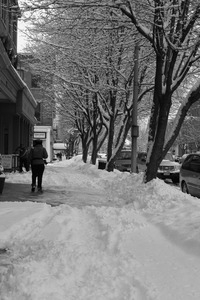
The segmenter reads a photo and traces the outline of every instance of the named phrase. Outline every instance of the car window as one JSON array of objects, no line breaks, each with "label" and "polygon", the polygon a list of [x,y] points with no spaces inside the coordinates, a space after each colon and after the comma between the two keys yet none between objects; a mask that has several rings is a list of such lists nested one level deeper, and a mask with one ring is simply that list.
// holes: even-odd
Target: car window
[{"label": "car window", "polygon": [[191,155],[187,157],[184,161],[182,165],[182,168],[188,170],[195,172],[196,172],[200,173],[200,156],[198,155]]},{"label": "car window", "polygon": [[194,162],[200,162],[200,156],[198,155],[193,155],[191,161]]},{"label": "car window", "polygon": [[189,170],[190,168],[190,161],[192,160],[192,156],[187,156],[183,162],[182,165],[182,169],[185,169]]},{"label": "car window", "polygon": [[[131,159],[131,151],[122,151],[117,157],[117,159]],[[146,162],[146,160],[147,154],[144,152],[138,152],[137,157],[140,161],[145,162]]]},{"label": "car window", "polygon": [[125,152],[122,151],[117,158],[118,159],[131,159],[131,151],[123,151]]},{"label": "car window", "polygon": [[190,163],[190,170],[196,172],[200,173],[200,157],[198,155],[194,155],[191,160]]}]

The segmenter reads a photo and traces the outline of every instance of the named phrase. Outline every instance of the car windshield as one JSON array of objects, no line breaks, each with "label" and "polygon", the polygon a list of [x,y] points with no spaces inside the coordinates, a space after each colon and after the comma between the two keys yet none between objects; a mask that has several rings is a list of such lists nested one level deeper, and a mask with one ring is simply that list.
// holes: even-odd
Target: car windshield
[{"label": "car windshield", "polygon": [[[116,158],[121,159],[131,159],[131,151],[122,151],[118,157]],[[174,161],[173,157],[171,153],[168,153],[166,154],[164,159],[167,160]],[[147,154],[143,155],[146,160],[146,155]]]},{"label": "car windshield", "polygon": [[131,151],[123,151],[125,152],[122,151],[118,157],[118,159],[131,159]]},{"label": "car windshield", "polygon": [[173,161],[174,160],[172,154],[170,153],[168,153],[166,154],[164,159],[167,160]]}]

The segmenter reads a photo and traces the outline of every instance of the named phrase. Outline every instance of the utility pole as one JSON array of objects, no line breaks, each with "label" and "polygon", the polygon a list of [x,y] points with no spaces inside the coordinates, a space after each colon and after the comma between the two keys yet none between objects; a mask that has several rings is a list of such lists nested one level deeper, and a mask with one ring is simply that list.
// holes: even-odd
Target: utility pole
[{"label": "utility pole", "polygon": [[134,79],[133,90],[132,117],[132,121],[131,134],[132,138],[131,157],[131,173],[136,173],[137,171],[137,139],[139,135],[139,128],[137,124],[137,111],[138,91],[138,73],[139,53],[139,46],[137,42],[135,46],[134,57]]}]

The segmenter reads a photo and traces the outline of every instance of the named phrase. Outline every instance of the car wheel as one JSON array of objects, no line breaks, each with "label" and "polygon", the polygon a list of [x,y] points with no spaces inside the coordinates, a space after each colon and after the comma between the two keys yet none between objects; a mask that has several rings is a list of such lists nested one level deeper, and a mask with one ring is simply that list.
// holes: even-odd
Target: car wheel
[{"label": "car wheel", "polygon": [[181,188],[183,193],[185,193],[189,194],[188,188],[186,182],[182,182]]}]

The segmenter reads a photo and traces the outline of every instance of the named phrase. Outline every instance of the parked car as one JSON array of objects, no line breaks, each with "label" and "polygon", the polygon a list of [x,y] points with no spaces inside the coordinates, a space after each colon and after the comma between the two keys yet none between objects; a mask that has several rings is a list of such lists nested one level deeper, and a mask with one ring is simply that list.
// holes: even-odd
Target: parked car
[{"label": "parked car", "polygon": [[196,153],[191,153],[193,154],[188,154],[184,161],[183,162],[180,169],[180,187],[182,192],[191,194],[192,195],[198,197],[200,197],[200,154]]},{"label": "parked car", "polygon": [[97,158],[101,158],[106,159],[107,155],[106,153],[98,153],[97,156]]},{"label": "parked car", "polygon": [[181,157],[176,155],[173,155],[174,161],[180,163]]},{"label": "parked car", "polygon": [[[120,171],[125,172],[130,172],[131,170],[131,150],[129,149],[123,149],[117,157],[115,161],[114,168]],[[138,172],[145,171],[146,167],[146,152],[138,152],[137,157],[137,170]],[[106,163],[106,159],[105,157],[103,158],[99,158],[98,163],[98,168],[101,169],[105,169]]]},{"label": "parked car", "polygon": [[[126,150],[122,150],[115,162],[115,169],[117,169],[120,171],[125,171],[130,172],[131,170],[131,150],[129,149],[124,149]],[[146,168],[146,158],[147,156],[146,152],[138,152],[137,155],[137,172],[144,172]]]},{"label": "parked car", "polygon": [[138,152],[137,157],[137,167],[139,172],[144,172],[146,169],[146,165],[147,153],[145,152]]},{"label": "parked car", "polygon": [[118,171],[123,171],[123,172],[125,171],[130,172],[131,170],[131,150],[121,150],[120,154],[117,157],[115,161],[115,169],[120,170]]},{"label": "parked car", "polygon": [[174,161],[173,155],[169,152],[168,152],[158,168],[157,175],[158,178],[163,179],[171,179],[173,183],[178,183],[179,181],[180,165],[179,163]]},{"label": "parked car", "polygon": [[189,154],[183,154],[179,159],[179,163],[182,164],[183,162]]},{"label": "parked car", "polygon": [[[171,153],[167,153],[167,154],[164,159],[161,163],[158,169],[157,177],[161,179],[170,179],[174,182],[172,183],[177,183],[179,182],[179,178],[180,164],[174,161],[173,157]],[[125,171],[130,172],[131,170],[131,150],[122,150],[119,155],[116,159],[115,164],[115,169],[117,169],[120,171]],[[146,152],[138,152],[137,157],[137,171],[140,172],[144,172],[146,169],[146,159],[147,155]],[[106,163],[106,159],[99,159],[99,169],[105,169]]]}]

